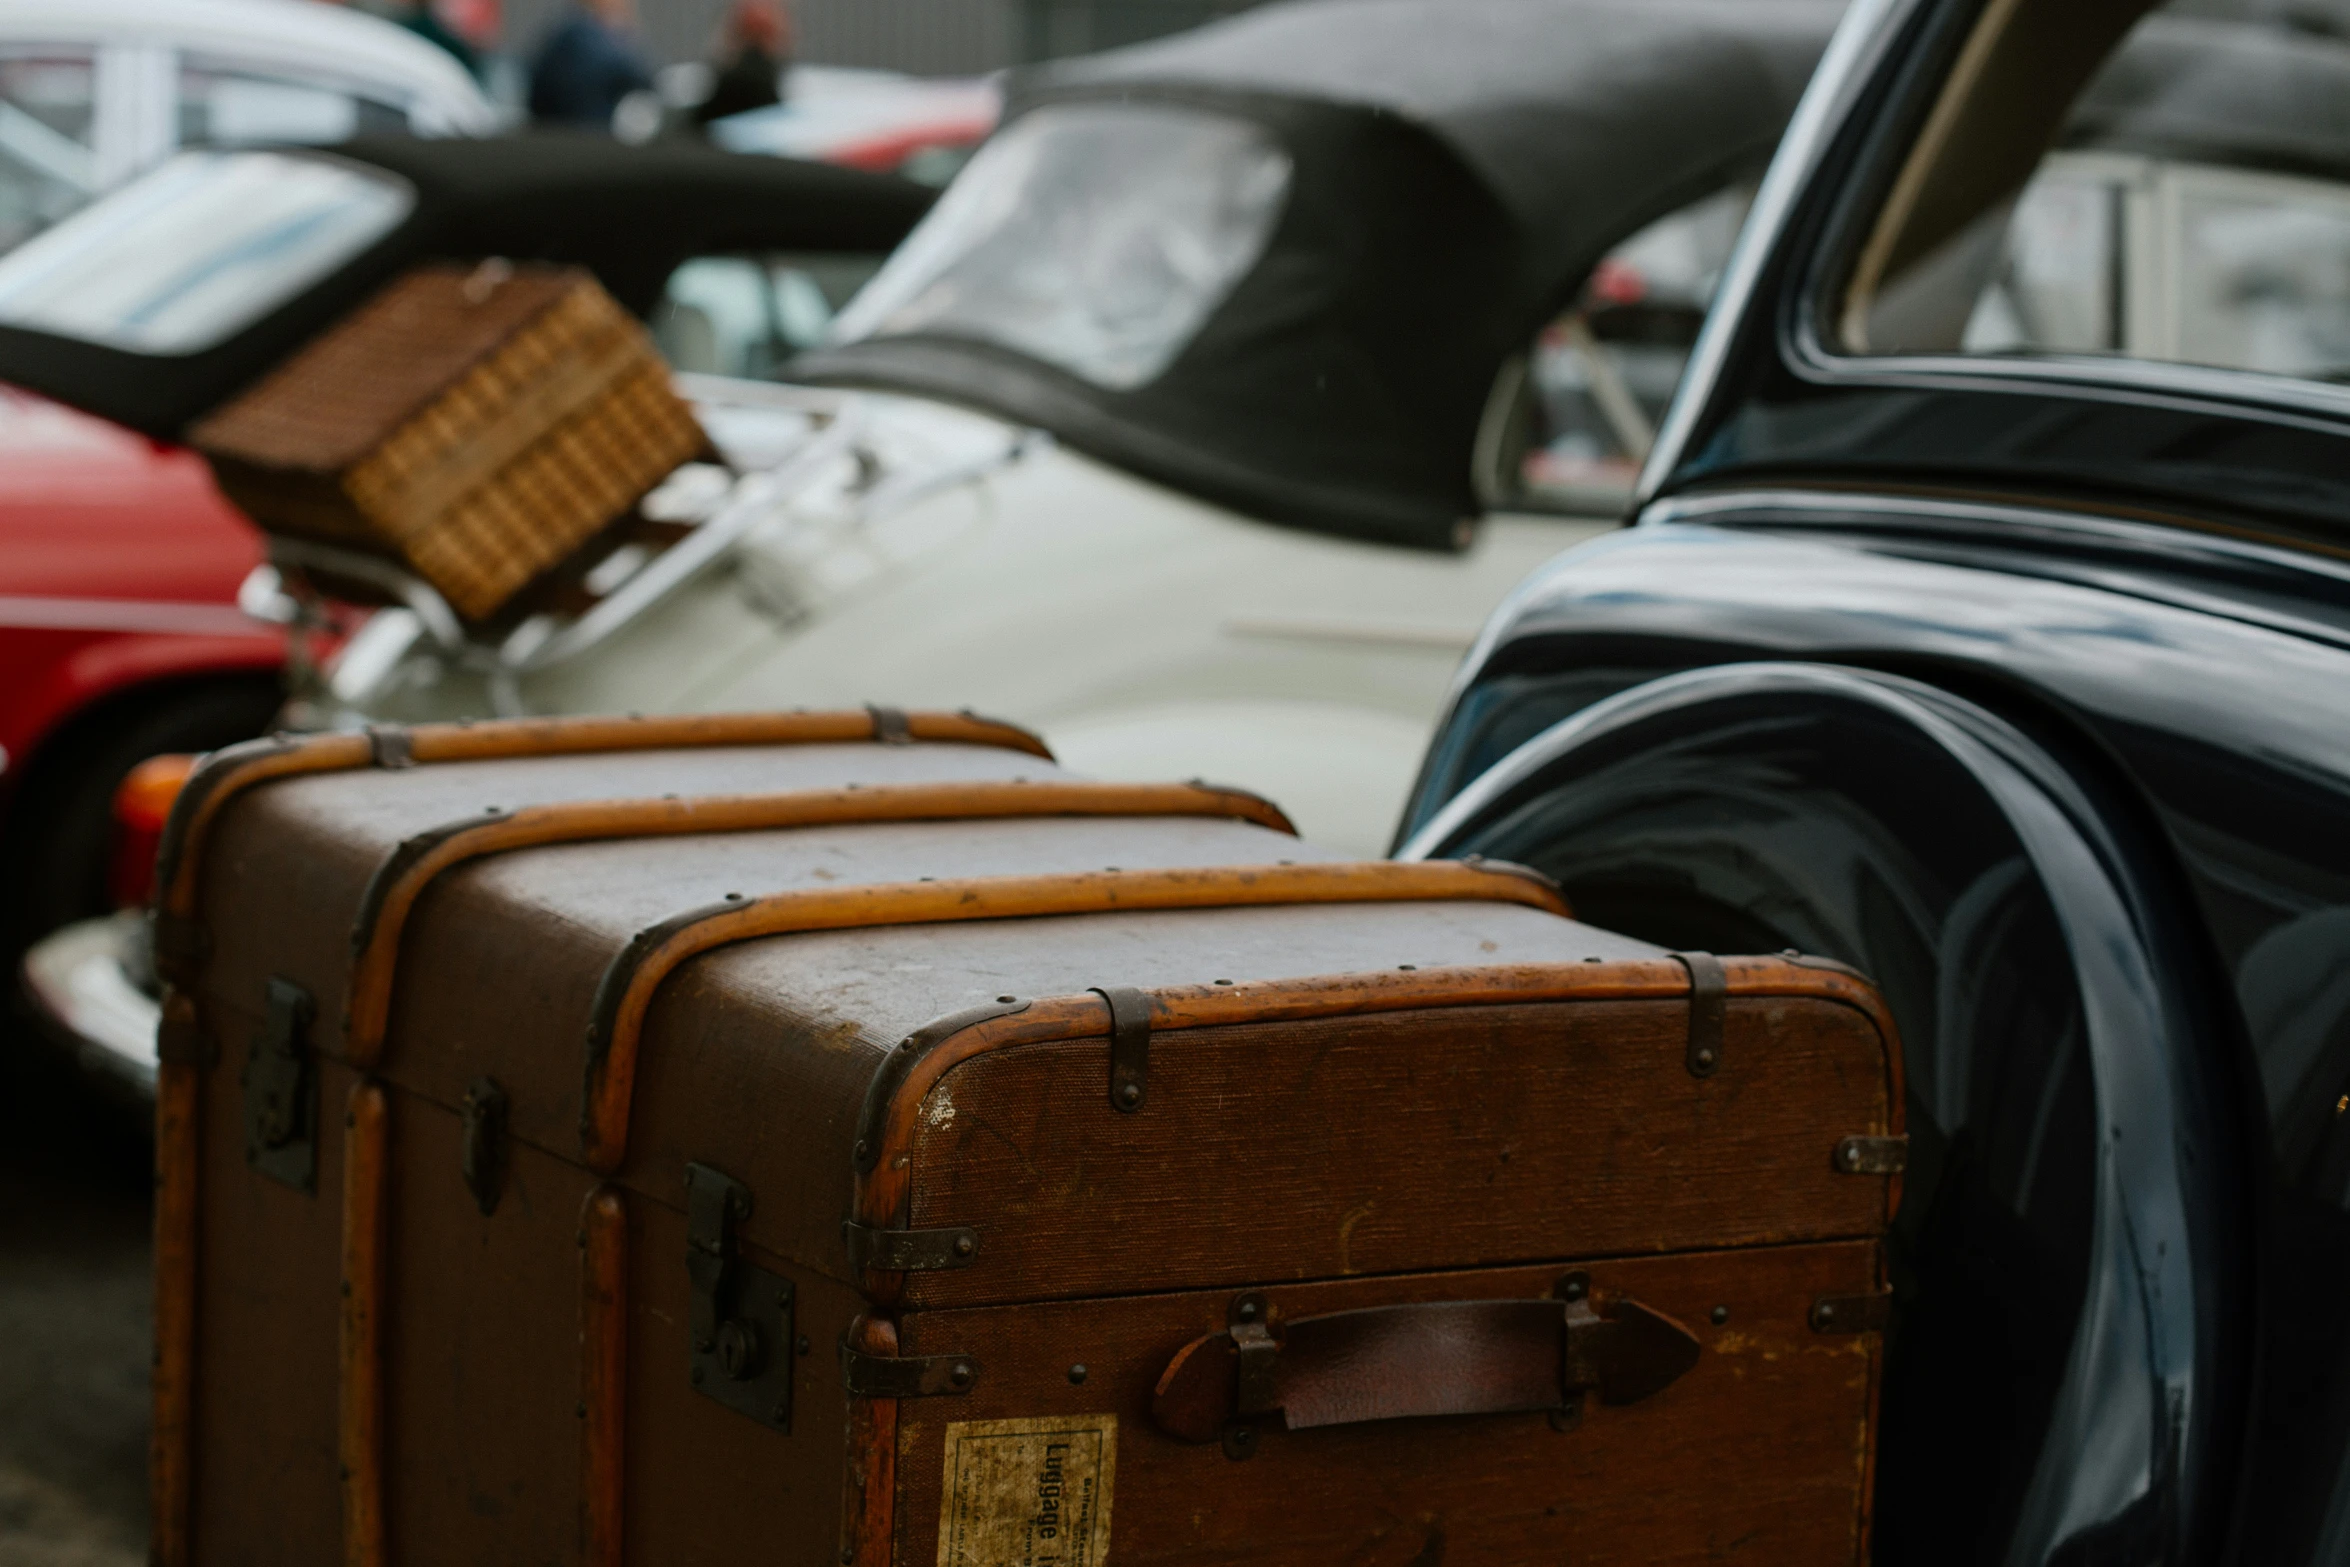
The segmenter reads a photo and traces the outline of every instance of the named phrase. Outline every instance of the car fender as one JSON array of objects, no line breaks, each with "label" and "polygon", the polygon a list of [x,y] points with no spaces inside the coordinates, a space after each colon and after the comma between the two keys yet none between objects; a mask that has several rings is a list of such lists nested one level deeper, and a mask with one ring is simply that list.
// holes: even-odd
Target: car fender
[{"label": "car fender", "polygon": [[[0,745],[7,747],[9,773],[19,772],[45,742],[80,713],[143,689],[186,681],[276,672],[284,662],[282,639],[260,629],[202,634],[81,633],[47,628],[0,627],[0,666],[20,672],[0,711]],[[234,610],[200,606],[229,622]]]},{"label": "car fender", "polygon": [[[1583,915],[1681,946],[1713,929],[1805,947],[1874,971],[1903,1029],[1921,1161],[1896,1232],[1897,1287],[1906,1231],[1911,1279],[1959,1279],[1986,1262],[1949,1251],[1937,1160],[1993,1162],[1994,1110],[2042,1074],[2037,1122],[2014,1111],[2039,1165],[2042,1129],[2073,1124],[2087,1148],[2046,1148],[2049,1160],[2086,1156],[2086,1264],[2075,1321],[2043,1324],[2066,1344],[2036,1419],[1984,1419],[2008,1366],[1988,1363],[1932,1401],[1907,1396],[1899,1362],[1889,1372],[1878,1514],[1889,1554],[1917,1560],[1910,1533],[2005,1538],[2007,1562],[2199,1558],[2221,1524],[2240,1418],[2250,1315],[2244,1115],[2211,1033],[2230,1026],[2159,848],[2099,777],[1992,711],[1915,680],[1816,663],[1751,663],[1698,668],[1618,691],[1543,731],[1482,774],[1411,836],[1403,858],[1482,854],[1530,863],[1560,878]],[[2085,1047],[2093,1109],[2052,1119],[2063,1076],[2056,1062],[1984,1037],[2000,1023],[2000,919],[2020,946],[2040,927],[2061,947],[2044,988],[2077,995],[2077,1020],[2049,1037]],[[1951,1294],[1995,1304],[2022,1279],[1972,1278]],[[1960,1363],[1971,1353],[1965,1334],[1914,1328]],[[1912,1325],[1933,1322],[1933,1306],[1913,1293],[1902,1307]],[[1968,1327],[1996,1340],[1998,1310],[1985,1308]],[[2029,1288],[2011,1302],[2017,1321],[2033,1319]],[[2005,1469],[1985,1444],[2018,1449]]]}]

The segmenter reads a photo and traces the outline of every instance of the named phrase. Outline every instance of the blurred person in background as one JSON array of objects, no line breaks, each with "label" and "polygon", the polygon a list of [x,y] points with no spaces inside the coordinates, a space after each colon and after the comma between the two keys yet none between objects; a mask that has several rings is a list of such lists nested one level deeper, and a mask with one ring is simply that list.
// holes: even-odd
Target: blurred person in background
[{"label": "blurred person in background", "polygon": [[788,15],[778,0],[738,0],[725,27],[708,94],[691,112],[697,126],[743,112],[771,106],[782,100],[784,74],[791,61],[792,31]]},{"label": "blurred person in background", "polygon": [[634,0],[572,0],[541,45],[532,69],[527,106],[534,121],[608,129],[623,98],[652,88],[652,73],[633,38]]},{"label": "blurred person in background", "polygon": [[385,18],[441,48],[455,58],[478,80],[482,74],[482,60],[475,46],[443,13],[444,7],[429,0],[389,0],[385,3],[366,4],[361,7]]},{"label": "blurred person in background", "polygon": [[423,6],[443,30],[452,34],[480,67],[478,74],[487,74],[494,61],[499,58],[504,34],[503,0],[423,0]]}]

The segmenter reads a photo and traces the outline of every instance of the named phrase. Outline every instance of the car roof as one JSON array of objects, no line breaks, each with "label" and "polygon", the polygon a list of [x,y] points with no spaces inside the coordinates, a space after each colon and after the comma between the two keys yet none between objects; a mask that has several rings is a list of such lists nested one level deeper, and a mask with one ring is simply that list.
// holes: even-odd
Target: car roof
[{"label": "car roof", "polygon": [[949,398],[1031,423],[1106,461],[1261,518],[1359,537],[1448,549],[1480,506],[1472,479],[1476,435],[1502,366],[1569,299],[1608,250],[1654,220],[1762,169],[1839,14],[1829,0],[1298,0],[1267,6],[1173,39],[1033,70],[1014,80],[1007,125],[1068,105],[1175,104],[1253,123],[1289,155],[1289,194],[1263,251],[1161,374],[1134,389],[1108,389],[991,343],[946,334],[873,336],[802,358],[794,374]]},{"label": "car roof", "polygon": [[[687,142],[631,147],[588,133],[541,132],[478,140],[379,136],[356,138],[331,149],[271,149],[274,156],[349,160],[392,172],[413,186],[416,206],[405,220],[350,261],[214,346],[187,355],[148,355],[24,327],[0,326],[0,377],[160,438],[175,440],[188,424],[233,395],[408,267],[425,260],[499,257],[585,266],[622,304],[640,316],[649,312],[673,268],[693,256],[738,251],[785,251],[871,255],[889,251],[927,209],[935,192],[900,178],[783,159],[725,153]],[[104,202],[53,227],[47,240],[104,211]]]},{"label": "car roof", "polygon": [[1559,264],[1606,249],[1652,212],[1655,188],[1703,182],[1706,172],[1767,156],[1845,8],[1841,0],[1495,0],[1300,0],[1268,6],[1183,35],[1035,70],[1020,81],[1015,110],[1045,99],[1187,87],[1258,92],[1396,114],[1425,128],[1452,147]]},{"label": "car roof", "polygon": [[464,68],[450,54],[406,29],[364,12],[310,0],[0,0],[0,47],[29,42],[159,43],[186,50],[216,53],[259,64],[275,64],[303,77],[336,77],[395,90],[403,96],[430,101],[459,130],[485,131],[494,125],[496,111]]},{"label": "car roof", "polygon": [[2066,133],[2069,145],[2107,148],[2284,171],[2350,177],[2350,52],[2340,40],[2204,17],[2159,15],[2146,18],[2085,95]]}]

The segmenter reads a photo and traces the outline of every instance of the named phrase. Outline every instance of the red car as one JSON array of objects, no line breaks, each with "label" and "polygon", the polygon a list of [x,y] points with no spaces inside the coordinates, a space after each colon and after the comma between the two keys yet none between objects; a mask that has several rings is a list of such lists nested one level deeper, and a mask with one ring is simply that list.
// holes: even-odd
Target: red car
[{"label": "red car", "polygon": [[120,780],[141,759],[162,752],[206,750],[264,729],[281,700],[282,633],[238,612],[236,590],[263,554],[258,534],[220,497],[199,457],[20,391],[0,386],[0,949],[10,965],[29,942],[62,923],[106,911],[111,799]]}]

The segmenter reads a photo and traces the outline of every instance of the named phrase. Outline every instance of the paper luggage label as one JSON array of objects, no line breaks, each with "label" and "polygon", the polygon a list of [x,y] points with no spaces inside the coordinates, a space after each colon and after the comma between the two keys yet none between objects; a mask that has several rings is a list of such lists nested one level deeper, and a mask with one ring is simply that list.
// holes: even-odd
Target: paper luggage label
[{"label": "paper luggage label", "polygon": [[1113,1413],[1064,1417],[955,1422],[946,1425],[938,1567],[1102,1567],[1107,1558],[1117,1419]]}]

